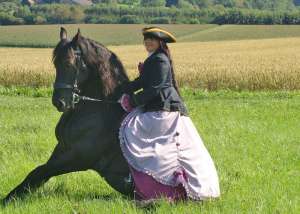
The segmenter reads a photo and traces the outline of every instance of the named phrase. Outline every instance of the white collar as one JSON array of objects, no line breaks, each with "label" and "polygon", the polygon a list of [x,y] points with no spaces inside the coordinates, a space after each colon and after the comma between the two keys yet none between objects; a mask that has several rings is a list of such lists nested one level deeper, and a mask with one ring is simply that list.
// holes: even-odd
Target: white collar
[{"label": "white collar", "polygon": [[155,51],[150,51],[152,52],[148,52],[148,57],[152,55]]}]

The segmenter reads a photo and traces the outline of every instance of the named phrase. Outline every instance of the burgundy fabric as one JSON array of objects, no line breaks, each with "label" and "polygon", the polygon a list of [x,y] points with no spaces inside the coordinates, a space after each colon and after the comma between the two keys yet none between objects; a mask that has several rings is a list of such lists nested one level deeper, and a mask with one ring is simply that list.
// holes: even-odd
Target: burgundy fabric
[{"label": "burgundy fabric", "polygon": [[138,66],[138,70],[140,74],[142,73],[144,64],[145,63],[139,62]]},{"label": "burgundy fabric", "polygon": [[136,170],[132,167],[129,164],[129,167],[131,171],[135,186],[135,196],[136,200],[147,200],[160,198],[162,197],[166,198],[170,201],[174,201],[183,200],[187,199],[187,196],[186,191],[181,182],[185,182],[186,178],[184,172],[174,172],[174,179],[176,179],[178,184],[176,187],[174,187],[162,184],[158,182],[153,178],[151,176],[144,173]]},{"label": "burgundy fabric", "polygon": [[132,108],[130,101],[130,96],[127,94],[123,94],[119,101],[123,109],[127,112],[131,112],[133,110],[133,106]]}]

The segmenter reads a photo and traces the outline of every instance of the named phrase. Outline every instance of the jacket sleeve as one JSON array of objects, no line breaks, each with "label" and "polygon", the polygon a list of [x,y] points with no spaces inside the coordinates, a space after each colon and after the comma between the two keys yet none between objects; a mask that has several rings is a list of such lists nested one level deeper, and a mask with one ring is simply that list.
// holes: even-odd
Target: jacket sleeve
[{"label": "jacket sleeve", "polygon": [[167,79],[169,68],[170,70],[170,65],[168,59],[164,57],[162,57],[158,56],[153,59],[151,73],[151,77],[144,81],[147,81],[147,87],[145,87],[143,91],[141,91],[136,94],[132,94],[131,97],[131,101],[133,106],[137,106],[146,104],[147,103],[157,96],[163,87]]},{"label": "jacket sleeve", "polygon": [[123,87],[123,91],[128,94],[130,94],[134,93],[134,92],[142,87],[140,79],[140,77],[138,77],[132,81],[126,83]]}]

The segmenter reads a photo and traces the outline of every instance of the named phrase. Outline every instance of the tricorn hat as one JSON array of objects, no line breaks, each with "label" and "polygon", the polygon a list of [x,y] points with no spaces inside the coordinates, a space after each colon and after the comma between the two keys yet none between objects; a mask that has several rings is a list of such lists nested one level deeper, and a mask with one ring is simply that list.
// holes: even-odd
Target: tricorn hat
[{"label": "tricorn hat", "polygon": [[142,29],[142,32],[144,36],[144,38],[151,37],[155,37],[164,41],[167,43],[172,43],[176,42],[176,39],[174,35],[173,35],[169,32],[165,30],[158,27],[146,27]]}]

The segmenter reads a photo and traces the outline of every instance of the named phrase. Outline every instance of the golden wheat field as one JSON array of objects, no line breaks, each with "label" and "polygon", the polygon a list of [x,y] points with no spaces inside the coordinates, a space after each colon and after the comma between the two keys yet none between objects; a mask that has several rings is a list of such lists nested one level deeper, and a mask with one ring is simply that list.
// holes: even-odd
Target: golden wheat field
[{"label": "golden wheat field", "polygon": [[[177,79],[181,87],[185,86],[201,88],[211,90],[223,89],[242,90],[256,90],[285,89],[289,90],[300,89],[300,39],[296,38],[283,38],[279,39],[248,40],[236,41],[204,42],[194,42],[169,44],[173,58]],[[0,48],[0,85],[9,86],[15,85],[46,86],[51,86],[54,76],[54,68],[51,62],[52,49],[10,48]],[[133,78],[138,74],[137,69],[138,62],[143,60],[147,57],[147,53],[142,45],[126,45],[122,46],[109,46],[107,47],[119,56],[131,78]]]}]

